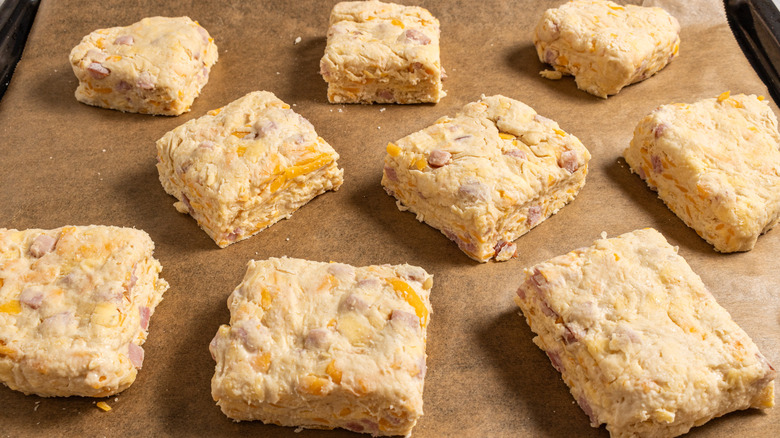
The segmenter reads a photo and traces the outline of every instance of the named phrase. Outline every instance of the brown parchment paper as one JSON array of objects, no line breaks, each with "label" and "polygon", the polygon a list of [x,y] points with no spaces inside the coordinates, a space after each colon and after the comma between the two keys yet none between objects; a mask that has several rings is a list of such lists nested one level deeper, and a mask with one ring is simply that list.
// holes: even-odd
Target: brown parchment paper
[{"label": "brown parchment paper", "polygon": [[[0,436],[244,436],[317,437],[358,436],[345,431],[302,431],[254,422],[234,423],[222,414],[209,395],[214,366],[207,347],[219,325],[228,322],[226,298],[242,278],[248,260],[282,255],[360,265],[409,262],[435,274],[424,399],[425,414],[414,430],[414,437],[488,436],[607,437],[605,428],[593,429],[543,352],[531,342],[533,336],[512,300],[522,268],[591,243],[604,230],[611,236],[644,227],[655,227],[665,235],[775,366],[780,365],[780,278],[776,256],[780,251],[780,230],[770,231],[750,253],[719,255],[666,207],[620,159],[637,122],[657,105],[713,97],[724,91],[769,94],[742,54],[725,21],[719,1],[663,1],[683,22],[681,56],[657,75],[604,101],[577,89],[572,78],[549,82],[537,74],[544,67],[537,59],[531,40],[532,28],[545,10],[563,1],[398,1],[427,7],[442,23],[441,51],[448,95],[437,105],[331,105],[326,102],[326,84],[318,74],[332,1],[61,1],[42,2],[23,57],[0,107],[0,227],[23,229],[95,224],[138,227],[150,233],[171,287],[152,319],[143,368],[131,388],[107,400],[113,411],[101,412],[91,399],[29,397],[0,386]],[[484,95],[500,93],[521,100],[580,138],[593,155],[586,185],[574,202],[518,240],[519,257],[508,262],[479,264],[469,259],[438,231],[416,221],[413,214],[399,211],[380,185],[385,146]],[[319,133],[340,153],[346,181],[341,190],[320,196],[292,216],[246,241],[220,250],[189,216],[177,213],[157,179],[154,142],[170,129],[255,90],[270,90],[311,121]],[[69,51],[92,29],[129,24],[151,15],[190,16],[209,30],[219,47],[219,63],[190,113],[175,118],[121,113],[79,104],[73,96],[77,83],[68,61]],[[694,429],[690,437],[774,436],[780,428],[780,407],[764,413],[754,410],[731,414]]]}]

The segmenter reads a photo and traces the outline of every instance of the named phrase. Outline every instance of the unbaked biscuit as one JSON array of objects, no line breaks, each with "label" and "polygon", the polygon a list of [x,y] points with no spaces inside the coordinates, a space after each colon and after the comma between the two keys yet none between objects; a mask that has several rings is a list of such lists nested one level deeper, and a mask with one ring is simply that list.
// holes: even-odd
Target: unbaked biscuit
[{"label": "unbaked biscuit", "polygon": [[343,170],[337,167],[338,154],[325,140],[319,137],[310,123],[270,92],[260,91],[250,93],[225,106],[184,124],[165,134],[157,143],[159,177],[165,191],[178,199],[174,205],[178,211],[192,215],[204,231],[221,247],[247,238],[282,219],[288,218],[299,208],[315,197],[329,190],[337,190],[343,182]]},{"label": "unbaked biscuit", "polygon": [[228,417],[237,420],[256,420],[286,426],[323,429],[341,428],[375,435],[409,435],[423,412],[423,386],[426,369],[425,341],[431,310],[429,296],[434,279],[421,268],[408,265],[355,267],[338,263],[322,263],[290,258],[274,258],[264,261],[250,261],[243,281],[229,297],[230,325],[221,325],[209,348],[217,363],[212,383],[212,396]]},{"label": "unbaked biscuit", "polygon": [[610,1],[598,0],[574,0],[554,9],[548,9],[534,30],[533,40],[540,60],[550,65],[555,69],[541,72],[542,76],[556,80],[563,74],[574,76],[578,88],[603,98],[618,93],[623,87],[650,77],[666,66],[679,53],[679,22],[662,9],[631,5],[621,6]]},{"label": "unbaked biscuit", "polygon": [[705,99],[693,104],[674,104],[661,106],[640,121],[636,128],[630,145],[623,154],[632,171],[644,179],[673,212],[720,252],[748,251],[754,247],[759,236],[768,231],[780,221],[780,136],[775,115],[761,96],[739,94],[732,96],[727,91],[717,98]]},{"label": "unbaked biscuit", "polygon": [[146,233],[135,229],[100,226],[66,227],[50,230],[31,229],[23,231],[0,229],[0,381],[11,389],[42,396],[77,396],[102,397],[121,392],[133,383],[144,359],[144,351],[141,346],[146,339],[150,319],[168,286],[166,281],[158,277],[162,265],[152,256],[154,244]]},{"label": "unbaked biscuit", "polygon": [[402,103],[437,102],[447,94],[442,90],[442,78],[444,74],[440,61],[439,42],[439,21],[424,8],[372,1],[340,2],[334,6],[331,14],[325,53],[320,63],[321,74],[328,84],[328,98],[331,103]]},{"label": "unbaked biscuit", "polygon": [[388,193],[396,198],[399,209],[414,211],[418,219],[439,230],[458,245],[470,257],[482,263],[494,258],[502,262],[514,256],[517,248],[512,242],[556,212],[574,198],[585,182],[590,154],[576,137],[561,130],[556,122],[539,115],[530,107],[516,100],[496,95],[466,105],[455,118],[443,117],[434,124],[387,146],[382,184]]},{"label": "unbaked biscuit", "polygon": [[578,249],[524,270],[525,281],[518,290],[515,299],[536,337],[532,340],[547,354],[594,427],[605,423],[612,437],[674,437],[685,433],[691,428],[732,411],[750,408],[766,409],[773,406],[775,371],[748,336],[716,301],[698,276],[656,230],[644,229],[610,239],[602,238],[589,247]]},{"label": "unbaked biscuit", "polygon": [[80,82],[75,94],[78,100],[86,104],[130,112],[165,115],[178,115],[190,110],[192,103],[208,80],[211,67],[217,62],[218,55],[217,48],[207,31],[188,17],[150,17],[126,27],[117,27],[96,30],[88,35],[71,51],[70,60],[73,70]]}]

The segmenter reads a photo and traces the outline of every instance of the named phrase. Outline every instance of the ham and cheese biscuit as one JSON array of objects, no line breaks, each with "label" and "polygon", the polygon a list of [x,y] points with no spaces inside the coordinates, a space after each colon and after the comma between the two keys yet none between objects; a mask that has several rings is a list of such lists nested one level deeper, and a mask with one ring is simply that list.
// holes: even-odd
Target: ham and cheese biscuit
[{"label": "ham and cheese biscuit", "polygon": [[343,170],[337,167],[338,154],[325,140],[319,137],[310,123],[270,92],[260,91],[250,93],[224,107],[211,111],[207,115],[189,121],[164,135],[157,143],[159,177],[165,191],[180,200],[174,204],[178,211],[191,214],[206,233],[221,247],[247,238],[282,219],[290,217],[292,213],[315,197],[329,190],[337,190],[343,182]]},{"label": "ham and cheese biscuit", "polygon": [[375,435],[409,435],[423,412],[422,392],[426,368],[425,341],[431,310],[429,296],[434,278],[421,268],[409,265],[356,267],[338,263],[323,263],[285,257],[249,262],[245,278],[229,297],[230,325],[222,325],[210,345],[210,350],[217,364],[212,382],[212,396],[227,416],[236,420],[258,420],[279,425],[323,429],[341,428]]},{"label": "ham and cheese biscuit", "polygon": [[402,103],[437,102],[446,95],[441,84],[444,73],[440,62],[439,39],[440,32],[438,20],[424,8],[372,1],[353,1],[337,3],[331,13],[325,53],[320,63],[321,74],[328,85],[328,98],[331,103]]},{"label": "ham and cheese biscuit", "polygon": [[732,96],[727,91],[717,98],[705,99],[693,104],[674,104],[661,106],[640,121],[629,146],[623,154],[632,171],[644,179],[672,211],[719,252],[749,251],[754,247],[759,236],[768,231],[780,221],[780,136],[775,115],[762,97],[741,94]]},{"label": "ham and cheese biscuit", "polygon": [[192,103],[208,80],[210,69],[217,61],[218,55],[217,48],[207,31],[188,17],[150,17],[126,27],[116,27],[97,30],[84,37],[80,43],[70,52],[70,62],[79,82],[75,95],[77,100],[90,105],[130,112],[164,115],[178,115],[190,110]]},{"label": "ham and cheese biscuit", "polygon": [[439,230],[458,245],[470,257],[482,263],[494,258],[501,261],[510,259],[517,252],[513,241],[552,215],[574,198],[585,182],[590,154],[576,137],[561,130],[556,122],[539,115],[530,107],[518,101],[497,94],[466,105],[455,118],[443,117],[434,124],[387,146],[382,184],[388,193],[396,198],[399,209],[415,212],[418,219]]},{"label": "ham and cheese biscuit", "polygon": [[525,270],[525,279],[515,298],[533,332],[538,335],[532,340],[547,354],[594,427],[605,423],[612,437],[674,437],[685,433],[691,428],[732,411],[750,408],[766,409],[773,406],[775,371],[748,336],[716,301],[698,276],[657,231],[645,228],[610,239],[602,238],[592,245],[549,260]]},{"label": "ham and cheese biscuit", "polygon": [[0,229],[0,381],[11,389],[42,396],[75,396],[104,397],[120,392],[133,383],[144,359],[144,351],[141,346],[145,342],[150,318],[168,286],[166,281],[158,277],[162,265],[152,256],[154,245],[147,233],[135,229],[100,226],[66,227],[50,230],[31,229],[23,231]]},{"label": "ham and cheese biscuit", "polygon": [[678,54],[680,25],[677,20],[662,9],[630,5],[622,6],[610,1],[598,0],[574,0],[554,9],[547,9],[534,31],[533,40],[540,60],[550,65],[555,69],[541,72],[542,76],[551,79],[559,79],[562,74],[573,75],[579,89],[603,98],[616,94],[625,86],[641,81],[653,75],[663,68]]}]

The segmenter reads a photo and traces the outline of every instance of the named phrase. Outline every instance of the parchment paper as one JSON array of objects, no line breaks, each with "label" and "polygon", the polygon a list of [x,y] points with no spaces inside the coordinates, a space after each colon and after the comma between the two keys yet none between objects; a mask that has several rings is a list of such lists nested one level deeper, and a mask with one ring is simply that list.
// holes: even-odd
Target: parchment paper
[{"label": "parchment paper", "polygon": [[[640,118],[659,105],[717,96],[724,90],[769,95],[734,41],[718,0],[665,2],[683,21],[681,56],[657,75],[604,101],[577,89],[572,78],[549,82],[537,74],[543,68],[532,47],[532,28],[545,10],[563,1],[408,1],[428,8],[442,23],[441,51],[448,95],[437,105],[331,105],[326,102],[326,84],[318,74],[318,62],[323,53],[329,13],[335,1],[85,1],[43,1],[22,60],[0,106],[0,227],[23,229],[95,224],[137,227],[150,233],[171,288],[152,318],[144,365],[132,387],[107,402],[114,410],[103,413],[86,397],[45,399],[0,388],[0,436],[244,436],[317,437],[358,436],[345,431],[303,431],[252,422],[234,423],[222,414],[209,395],[214,366],[207,347],[219,325],[228,322],[226,298],[242,278],[248,260],[282,255],[357,265],[409,262],[435,274],[424,399],[425,414],[413,432],[415,437],[468,436],[607,437],[606,429],[593,429],[543,352],[531,342],[533,336],[512,300],[522,268],[592,243],[603,230],[611,236],[649,226],[662,231],[774,365],[780,365],[780,276],[775,255],[780,251],[780,230],[770,231],[750,253],[719,255],[666,207],[619,158]],[[416,221],[413,214],[399,211],[380,185],[385,145],[456,111],[482,95],[502,94],[521,100],[580,138],[593,155],[586,186],[570,205],[517,241],[520,257],[509,262],[481,264],[472,261],[438,231]],[[189,216],[177,213],[157,179],[154,142],[170,129],[255,90],[270,90],[311,121],[319,133],[340,153],[346,181],[341,190],[320,196],[292,216],[246,241],[220,250]],[[190,113],[177,117],[128,114],[82,105],[72,97],[77,84],[68,61],[69,51],[92,29],[129,24],[151,15],[190,16],[209,30],[219,47],[220,59]],[[754,410],[731,414],[694,429],[690,437],[773,436],[780,428],[780,407],[764,413]]]}]

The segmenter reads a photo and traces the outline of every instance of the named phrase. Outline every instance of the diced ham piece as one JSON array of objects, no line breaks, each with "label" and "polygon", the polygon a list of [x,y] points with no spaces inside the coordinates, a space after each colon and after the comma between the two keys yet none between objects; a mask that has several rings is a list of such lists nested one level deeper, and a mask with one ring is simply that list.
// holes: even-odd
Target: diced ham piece
[{"label": "diced ham piece", "polygon": [[396,322],[400,324],[416,330],[420,328],[420,321],[419,317],[415,314],[410,313],[402,310],[393,310],[390,317],[390,321]]},{"label": "diced ham piece", "polygon": [[558,162],[559,167],[566,169],[570,173],[574,173],[579,167],[578,159],[576,151],[571,150],[567,150],[562,153],[560,158]]},{"label": "diced ham piece", "polygon": [[545,52],[545,62],[549,64],[553,65],[558,57],[558,55],[556,51],[551,49]]},{"label": "diced ham piece", "polygon": [[182,196],[181,201],[187,208],[191,215],[192,214],[194,213],[194,210],[190,203],[190,202],[187,196],[183,193],[182,192]]},{"label": "diced ham piece", "polygon": [[444,229],[443,232],[448,238],[456,243],[460,249],[466,252],[471,254],[476,253],[476,245],[471,242],[467,242],[463,240],[456,234],[449,230]]},{"label": "diced ham piece", "polygon": [[199,26],[197,26],[197,30],[198,32],[201,36],[204,43],[204,44],[208,44],[209,42],[209,38],[210,38],[208,33],[203,27]]},{"label": "diced ham piece", "polygon": [[531,283],[536,289],[540,289],[544,288],[547,283],[547,280],[539,269],[535,269],[533,275],[528,279]]},{"label": "diced ham piece", "polygon": [[328,337],[330,333],[329,330],[322,328],[317,328],[309,331],[304,342],[305,347],[309,349],[321,348],[327,345]]},{"label": "diced ham piece", "polygon": [[512,149],[505,152],[504,151],[504,155],[520,159],[526,159],[527,157],[526,153],[524,151],[517,149]]},{"label": "diced ham piece", "polygon": [[433,168],[438,168],[443,166],[447,164],[451,161],[452,156],[450,152],[438,149],[434,149],[436,150],[431,151],[428,158],[428,164]]},{"label": "diced ham piece", "polygon": [[399,273],[406,279],[419,282],[423,282],[426,278],[426,273],[422,268],[414,266],[406,266],[399,269]]},{"label": "diced ham piece", "polygon": [[472,137],[472,135],[465,135],[457,137],[453,140],[458,141],[462,141],[468,139]]},{"label": "diced ham piece", "polygon": [[30,254],[34,257],[39,258],[48,253],[54,250],[57,242],[57,239],[51,236],[45,234],[41,234],[34,239],[30,247]]},{"label": "diced ham piece", "polygon": [[409,29],[404,32],[405,39],[407,43],[414,43],[422,45],[427,45],[431,43],[431,38],[421,31],[416,29]]},{"label": "diced ham piece", "polygon": [[641,167],[640,166],[637,170],[637,173],[639,177],[643,180],[647,179],[646,178],[646,174],[643,168]]},{"label": "diced ham piece", "polygon": [[665,123],[658,123],[653,130],[654,138],[658,138],[662,136],[667,126]]},{"label": "diced ham piece", "polygon": [[142,71],[139,75],[136,81],[136,86],[142,89],[146,90],[150,90],[156,88],[152,77],[150,73],[146,71]]},{"label": "diced ham piece", "polygon": [[198,145],[198,147],[202,149],[213,150],[216,145],[214,142],[207,140],[205,140]]},{"label": "diced ham piece", "polygon": [[365,430],[364,429],[363,425],[357,422],[350,422],[344,425],[345,430],[346,429],[354,432],[361,433]]},{"label": "diced ham piece", "polygon": [[124,35],[117,37],[114,42],[114,44],[121,45],[127,45],[129,46],[134,44],[134,37],[131,35]]},{"label": "diced ham piece", "polygon": [[539,304],[540,308],[545,315],[552,318],[556,318],[559,316],[548,304],[545,300],[540,297]]},{"label": "diced ham piece", "polygon": [[385,174],[389,180],[394,181],[398,181],[397,175],[395,169],[386,165],[385,164],[384,169]]},{"label": "diced ham piece", "polygon": [[546,351],[546,353],[552,364],[555,369],[560,372],[563,370],[563,364],[561,360],[559,355],[554,351]]},{"label": "diced ham piece", "polygon": [[257,351],[258,347],[245,328],[239,327],[234,326],[231,331],[232,337],[238,340],[243,346],[246,351],[251,353]]},{"label": "diced ham piece", "polygon": [[340,263],[331,263],[328,267],[327,272],[335,276],[340,277],[353,277],[355,273],[355,269],[351,266],[346,264]]},{"label": "diced ham piece", "polygon": [[564,342],[568,345],[577,342],[584,337],[585,333],[582,329],[575,325],[571,324],[564,324],[564,332],[563,336]]},{"label": "diced ham piece", "polygon": [[484,201],[490,201],[490,193],[488,187],[484,184],[478,181],[470,181],[461,185],[458,190],[458,196],[469,202]]},{"label": "diced ham piece", "polygon": [[535,205],[528,208],[527,225],[530,227],[532,227],[539,223],[542,215],[542,211],[541,206]]},{"label": "diced ham piece", "polygon": [[[320,75],[324,77],[322,78],[327,78],[333,76],[333,72],[329,66],[326,62],[321,62],[320,65]],[[331,26],[331,28],[328,33],[328,36],[335,35],[333,34],[340,33],[346,33],[344,32],[332,32],[334,29],[338,27],[338,25],[333,25],[335,26]]]},{"label": "diced ham piece", "polygon": [[141,369],[144,359],[144,352],[143,348],[131,342],[128,345],[128,356],[131,362],[137,369]]},{"label": "diced ham piece", "polygon": [[663,172],[663,166],[660,157],[656,155],[652,155],[654,156],[651,156],[651,161],[653,168],[654,172],[659,174]]},{"label": "diced ham piece", "polygon": [[580,397],[576,400],[578,404],[587,416],[589,417],[591,426],[594,427],[598,427],[600,423],[598,421],[591,407],[585,398]]},{"label": "diced ham piece", "polygon": [[420,371],[416,377],[420,379],[424,379],[427,372],[426,358],[424,354],[423,354],[418,357],[417,362],[418,368]]},{"label": "diced ham piece", "polygon": [[42,302],[44,297],[43,293],[40,289],[32,287],[28,287],[23,290],[19,297],[19,301],[24,304],[33,309],[38,309]]},{"label": "diced ham piece", "polygon": [[101,64],[97,62],[91,62],[87,68],[87,70],[93,78],[98,79],[102,79],[106,77],[110,74],[110,70],[105,67]]},{"label": "diced ham piece", "polygon": [[256,138],[263,138],[279,128],[278,124],[271,120],[263,120],[255,123],[255,129],[257,132]]},{"label": "diced ham piece", "polygon": [[515,256],[517,247],[514,243],[503,241],[499,241],[494,247],[494,256],[496,260],[503,261],[508,260]]},{"label": "diced ham piece", "polygon": [[127,91],[133,88],[132,85],[123,80],[122,80],[116,85],[116,90],[122,92]]},{"label": "diced ham piece", "polygon": [[373,435],[377,434],[379,431],[378,424],[372,421],[367,419],[362,419],[364,420],[359,420],[363,427],[363,431],[366,433],[369,433]]},{"label": "diced ham piece", "polygon": [[39,326],[42,333],[43,333],[47,336],[57,337],[66,335],[73,332],[78,324],[72,312],[61,312],[44,319]]},{"label": "diced ham piece", "polygon": [[362,279],[357,283],[358,288],[374,288],[378,287],[382,284],[377,278],[371,277],[369,278]]},{"label": "diced ham piece", "polygon": [[343,304],[343,308],[347,310],[353,310],[363,312],[367,310],[369,306],[367,302],[356,294],[349,294],[344,300]]},{"label": "diced ham piece", "polygon": [[214,336],[214,338],[210,341],[209,345],[209,349],[212,359],[216,361],[217,359],[215,355],[215,351],[217,350],[220,337],[219,338],[219,334],[218,334]]},{"label": "diced ham piece", "polygon": [[546,117],[536,114],[534,117],[535,122],[544,123],[552,122],[552,120]]},{"label": "diced ham piece", "polygon": [[243,230],[239,227],[235,229],[234,230],[234,231],[227,235],[226,239],[231,242],[234,242],[243,232]]},{"label": "diced ham piece", "polygon": [[142,329],[146,330],[148,329],[151,312],[150,308],[145,306],[139,306],[140,322]]},{"label": "diced ham piece", "polygon": [[388,100],[393,100],[394,98],[394,93],[392,90],[384,89],[382,90],[377,91],[377,96],[383,99]]}]

